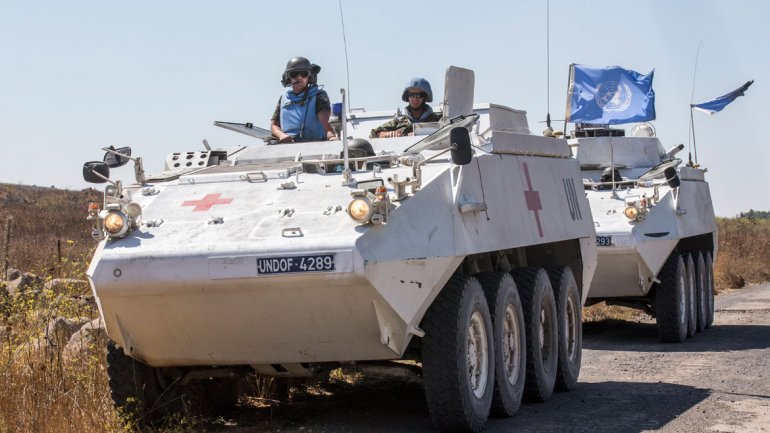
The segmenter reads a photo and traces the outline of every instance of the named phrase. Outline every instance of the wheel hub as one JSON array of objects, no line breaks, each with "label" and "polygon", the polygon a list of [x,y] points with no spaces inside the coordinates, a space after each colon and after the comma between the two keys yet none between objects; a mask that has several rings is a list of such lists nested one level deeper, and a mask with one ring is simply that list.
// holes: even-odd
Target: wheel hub
[{"label": "wheel hub", "polygon": [[488,367],[489,351],[485,325],[482,314],[476,311],[471,316],[468,328],[467,360],[468,372],[468,377],[471,389],[476,398],[480,398],[484,395],[489,374]]}]

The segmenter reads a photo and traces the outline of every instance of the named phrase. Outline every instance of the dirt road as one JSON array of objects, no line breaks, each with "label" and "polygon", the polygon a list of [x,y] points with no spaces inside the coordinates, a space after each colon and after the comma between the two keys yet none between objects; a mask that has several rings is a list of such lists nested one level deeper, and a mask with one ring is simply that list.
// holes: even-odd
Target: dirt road
[{"label": "dirt road", "polygon": [[[485,432],[640,432],[649,431],[672,432],[770,432],[770,284],[752,286],[717,297],[714,327],[681,344],[665,344],[658,341],[653,321],[589,324],[585,328],[583,363],[578,390],[555,394],[550,402],[538,404],[525,404],[518,416],[508,419],[491,419]],[[284,432],[434,432],[419,384],[391,381],[334,389],[333,395],[304,397],[302,401],[276,409],[242,409],[228,425],[214,430],[221,433]]]}]

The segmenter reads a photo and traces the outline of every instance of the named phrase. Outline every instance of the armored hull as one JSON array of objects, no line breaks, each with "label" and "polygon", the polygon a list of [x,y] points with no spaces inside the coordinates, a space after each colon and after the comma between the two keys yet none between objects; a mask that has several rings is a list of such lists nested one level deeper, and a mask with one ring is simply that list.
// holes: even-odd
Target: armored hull
[{"label": "armored hull", "polygon": [[[465,256],[580,238],[589,239],[593,236],[587,203],[575,190],[580,184],[578,166],[569,158],[479,152],[471,164],[459,167],[442,158],[423,167],[424,185],[417,194],[399,203],[390,213],[388,224],[363,226],[355,223],[345,212],[352,188],[341,186],[341,174],[301,173],[301,161],[281,169],[266,170],[259,161],[267,151],[276,150],[268,159],[280,159],[287,155],[339,152],[339,144],[311,143],[229,151],[236,165],[204,169],[164,182],[126,188],[126,197],[142,206],[145,224],[122,239],[102,242],[88,271],[110,336],[132,355],[154,366],[227,364],[271,364],[400,358],[427,308]],[[377,152],[390,152],[404,149],[419,138],[371,140]],[[533,150],[554,139],[501,133],[512,145],[522,138]],[[411,167],[384,168],[378,177],[410,177]],[[266,174],[267,181],[252,182],[248,177],[259,171]],[[372,172],[355,173],[357,179],[372,178]],[[580,254],[591,263],[591,249]],[[280,187],[293,181],[293,189]],[[562,142],[562,156],[568,150]],[[583,278],[590,280],[590,268]]]},{"label": "armored hull", "polygon": [[[681,258],[685,267],[685,283],[693,288],[685,287],[683,315],[691,315],[690,309],[697,316],[698,304],[713,299],[713,284],[710,264],[717,252],[717,228],[708,184],[705,179],[705,170],[691,166],[680,166],[680,160],[673,158],[679,147],[667,152],[656,137],[625,137],[606,133],[601,136],[580,137],[570,140],[581,166],[586,192],[595,221],[598,251],[598,265],[588,296],[591,303],[602,301],[645,309],[655,315],[666,308],[656,297],[656,290],[662,290],[664,269],[669,261]],[[693,269],[687,274],[687,260],[693,260]],[[704,327],[707,320],[705,316],[695,321],[703,321]]]},{"label": "armored hull", "polygon": [[[349,141],[263,145],[169,154],[165,173],[146,177],[137,163],[137,183],[124,187],[116,181],[106,188],[104,208],[90,207],[95,237],[102,239],[88,273],[110,339],[111,386],[116,403],[158,405],[168,395],[199,395],[199,388],[187,388],[189,381],[239,376],[245,369],[272,376],[308,376],[338,363],[410,358],[421,362],[429,408],[439,428],[481,430],[492,406],[509,417],[517,411],[525,390],[533,399],[548,400],[555,386],[570,390],[577,385],[581,349],[581,309],[596,267],[596,241],[590,207],[581,189],[581,171],[565,140],[530,135],[525,113],[495,104],[472,105],[473,71],[448,68],[443,122],[414,129],[418,135],[356,142],[390,115],[345,113],[336,123]],[[86,179],[106,180],[109,164],[86,163]],[[226,128],[256,136],[262,133],[247,125],[226,124]],[[137,394],[137,389],[163,391],[156,394]]]}]

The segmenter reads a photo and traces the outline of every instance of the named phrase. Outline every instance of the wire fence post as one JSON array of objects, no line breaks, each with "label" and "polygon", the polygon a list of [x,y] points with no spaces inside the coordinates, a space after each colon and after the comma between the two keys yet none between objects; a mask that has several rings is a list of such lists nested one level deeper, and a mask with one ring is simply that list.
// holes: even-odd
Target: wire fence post
[{"label": "wire fence post", "polygon": [[4,229],[5,234],[4,239],[4,247],[3,251],[4,255],[4,262],[3,279],[7,278],[9,267],[10,269],[10,247],[11,233],[13,217],[12,215],[8,215],[5,220]]},{"label": "wire fence post", "polygon": [[61,247],[61,239],[57,239],[56,244],[57,267],[57,276],[61,278],[61,269],[62,265],[61,264],[62,260]]}]

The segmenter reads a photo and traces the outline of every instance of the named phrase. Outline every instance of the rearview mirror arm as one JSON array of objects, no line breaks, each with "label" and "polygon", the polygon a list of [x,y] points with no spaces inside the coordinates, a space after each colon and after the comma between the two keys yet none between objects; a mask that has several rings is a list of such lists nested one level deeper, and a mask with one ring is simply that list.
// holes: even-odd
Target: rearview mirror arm
[{"label": "rearview mirror arm", "polygon": [[453,142],[448,148],[441,151],[430,157],[425,159],[418,162],[413,165],[413,176],[416,182],[416,189],[419,189],[421,186],[421,166],[427,162],[435,159],[443,155],[452,150],[456,149],[457,145]]},{"label": "rearview mirror arm", "polygon": [[146,178],[143,166],[141,157],[137,157],[135,158],[118,152],[112,149],[104,147],[102,150],[124,158],[132,160],[134,163],[134,171],[136,182],[144,185],[146,182]]},{"label": "rearview mirror arm", "polygon": [[109,179],[108,177],[104,176],[101,174],[92,169],[91,168],[90,172],[97,177],[113,185],[115,185],[115,182]]}]

